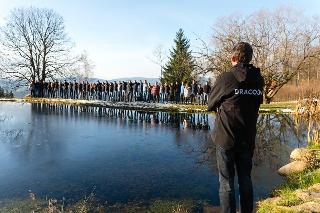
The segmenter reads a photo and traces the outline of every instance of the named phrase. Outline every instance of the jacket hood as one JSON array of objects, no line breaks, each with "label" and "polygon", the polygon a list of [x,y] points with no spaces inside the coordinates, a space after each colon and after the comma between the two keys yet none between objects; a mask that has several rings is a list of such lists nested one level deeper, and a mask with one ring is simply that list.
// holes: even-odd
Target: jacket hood
[{"label": "jacket hood", "polygon": [[247,64],[239,63],[233,67],[232,72],[234,76],[238,82],[245,82],[243,81],[252,82],[257,82],[261,80],[260,68],[257,68],[251,64]]}]

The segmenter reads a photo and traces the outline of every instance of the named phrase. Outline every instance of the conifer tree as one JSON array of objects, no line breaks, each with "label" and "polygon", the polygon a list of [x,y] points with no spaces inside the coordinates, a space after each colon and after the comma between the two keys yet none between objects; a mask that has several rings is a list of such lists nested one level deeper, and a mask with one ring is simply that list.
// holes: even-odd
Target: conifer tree
[{"label": "conifer tree", "polygon": [[170,52],[170,55],[169,60],[165,66],[164,69],[163,75],[161,80],[162,82],[171,83],[180,82],[178,83],[185,82],[191,82],[193,78],[193,76],[192,75],[195,67],[195,63],[190,49],[190,42],[186,37],[184,34],[184,31],[180,28],[176,34],[176,38],[174,40],[175,45]]}]

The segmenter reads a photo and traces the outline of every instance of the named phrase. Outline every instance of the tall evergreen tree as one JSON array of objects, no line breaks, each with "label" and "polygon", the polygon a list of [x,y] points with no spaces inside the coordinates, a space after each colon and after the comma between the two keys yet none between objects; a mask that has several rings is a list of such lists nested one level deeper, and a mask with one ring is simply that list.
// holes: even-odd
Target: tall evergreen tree
[{"label": "tall evergreen tree", "polygon": [[171,83],[180,82],[178,83],[185,82],[190,82],[192,79],[192,75],[195,67],[195,63],[190,49],[190,42],[186,37],[184,34],[184,31],[180,28],[176,34],[176,38],[174,40],[175,45],[170,52],[170,56],[168,61],[164,68],[163,75],[161,81],[164,82]]}]

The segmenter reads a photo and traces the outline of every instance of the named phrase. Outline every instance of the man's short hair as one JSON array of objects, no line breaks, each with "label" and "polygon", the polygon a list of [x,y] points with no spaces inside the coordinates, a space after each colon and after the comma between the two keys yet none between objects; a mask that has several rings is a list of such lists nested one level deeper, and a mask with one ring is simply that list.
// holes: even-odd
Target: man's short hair
[{"label": "man's short hair", "polygon": [[233,48],[232,53],[232,57],[235,57],[236,61],[240,63],[245,63],[247,64],[252,60],[253,50],[250,44],[246,42],[240,42]]}]

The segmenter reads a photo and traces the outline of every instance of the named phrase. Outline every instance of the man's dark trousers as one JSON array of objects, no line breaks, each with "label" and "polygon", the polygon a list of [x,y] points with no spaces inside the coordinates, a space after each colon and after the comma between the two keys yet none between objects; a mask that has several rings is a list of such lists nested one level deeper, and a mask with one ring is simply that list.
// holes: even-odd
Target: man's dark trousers
[{"label": "man's dark trousers", "polygon": [[219,192],[220,202],[221,208],[222,206],[221,212],[226,213],[235,213],[236,211],[235,191],[234,187],[235,165],[237,173],[239,186],[240,198],[240,205],[241,213],[252,213],[253,209],[253,192],[251,176],[253,149],[243,148],[239,147],[235,147],[229,150],[226,150],[218,146],[217,145],[216,153],[218,166],[220,187]]}]

